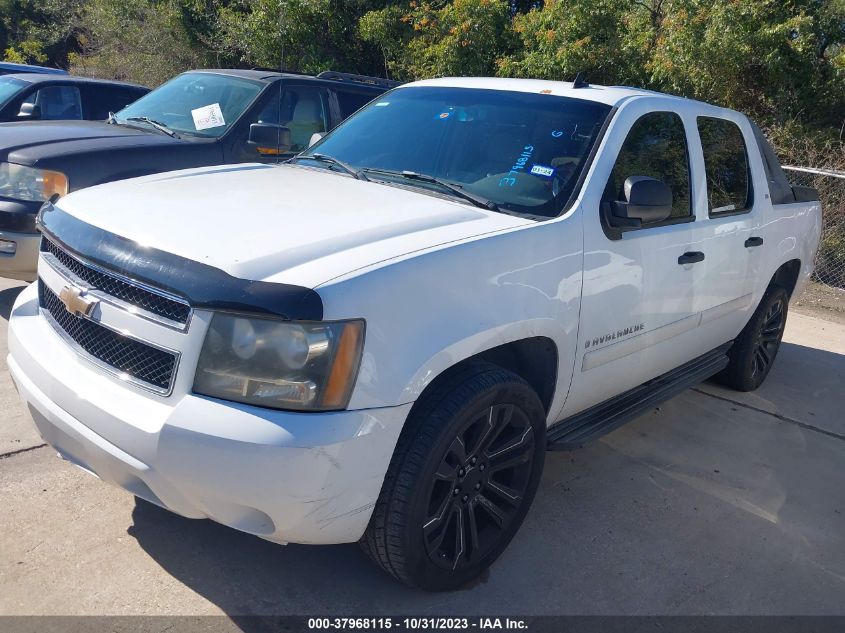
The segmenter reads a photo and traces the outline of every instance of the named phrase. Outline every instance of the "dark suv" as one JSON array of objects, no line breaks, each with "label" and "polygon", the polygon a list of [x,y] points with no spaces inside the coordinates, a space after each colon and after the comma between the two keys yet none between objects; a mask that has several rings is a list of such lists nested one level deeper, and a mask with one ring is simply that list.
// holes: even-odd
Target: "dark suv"
[{"label": "dark suv", "polygon": [[0,122],[47,120],[106,120],[110,113],[123,108],[149,92],[149,88],[129,83],[53,74],[11,74],[0,77]]},{"label": "dark suv", "polygon": [[281,161],[303,150],[315,139],[396,83],[382,79],[332,72],[314,76],[258,70],[203,70],[183,73],[108,118],[108,122],[78,121],[46,121],[0,124],[0,276],[29,280],[34,279],[39,238],[35,228],[35,215],[45,200],[100,183],[178,169],[232,163]]}]

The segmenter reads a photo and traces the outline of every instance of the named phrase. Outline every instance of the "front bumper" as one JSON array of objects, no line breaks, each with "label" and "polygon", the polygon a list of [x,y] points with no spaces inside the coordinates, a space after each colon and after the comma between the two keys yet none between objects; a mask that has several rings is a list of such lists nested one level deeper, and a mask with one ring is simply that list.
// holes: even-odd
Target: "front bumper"
[{"label": "front bumper", "polygon": [[39,312],[34,285],[20,294],[10,317],[8,366],[13,379],[44,440],[69,461],[138,496],[189,518],[207,518],[276,542],[325,543],[354,542],[360,538],[368,522],[402,426],[411,406],[312,414],[273,411],[186,394],[166,398],[132,389],[99,370],[67,346]]}]

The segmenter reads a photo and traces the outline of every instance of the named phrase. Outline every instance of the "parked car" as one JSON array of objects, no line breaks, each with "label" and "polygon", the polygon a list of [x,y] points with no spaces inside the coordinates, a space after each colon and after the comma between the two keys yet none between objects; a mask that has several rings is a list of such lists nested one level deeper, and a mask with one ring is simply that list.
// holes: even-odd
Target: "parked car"
[{"label": "parked car", "polygon": [[105,121],[110,113],[121,109],[149,92],[149,88],[129,83],[78,77],[44,74],[10,74],[0,77],[0,123],[20,121],[53,120],[82,120]]},{"label": "parked car", "polygon": [[[34,280],[39,238],[35,229],[35,215],[45,200],[100,183],[176,169],[241,162],[279,162],[306,148],[313,136],[323,134],[372,99],[397,83],[387,80],[327,71],[317,77],[260,70],[208,70],[183,73],[110,117],[108,122],[74,122],[46,121],[0,125],[0,276],[26,280]],[[101,110],[103,120],[109,115]]]},{"label": "parked car", "polygon": [[820,233],[821,209],[815,190],[790,186],[765,139],[745,115],[699,102],[635,89],[528,80],[463,78],[422,81],[398,88],[376,100],[291,162],[276,167],[252,165],[192,169],[93,187],[44,206],[38,281],[20,294],[10,315],[8,368],[44,439],[68,460],[140,497],[187,517],[205,517],[272,541],[319,544],[360,541],[373,560],[402,582],[434,591],[462,586],[494,562],[517,532],[535,495],[547,449],[572,449],[596,438],[692,385],[714,375],[736,390],[755,390],[772,368],[784,330],[789,305],[810,277]]},{"label": "parked car", "polygon": [[8,62],[0,62],[0,76],[9,74],[28,73],[63,75],[68,75],[67,71],[59,69],[41,66]]}]

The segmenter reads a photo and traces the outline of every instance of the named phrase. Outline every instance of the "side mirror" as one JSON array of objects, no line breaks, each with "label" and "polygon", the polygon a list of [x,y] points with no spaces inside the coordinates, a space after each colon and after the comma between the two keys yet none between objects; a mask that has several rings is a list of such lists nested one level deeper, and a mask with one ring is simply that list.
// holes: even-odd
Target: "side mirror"
[{"label": "side mirror", "polygon": [[34,103],[27,103],[22,104],[19,112],[17,116],[20,119],[37,120],[41,118],[41,113],[40,106]]},{"label": "side mirror", "polygon": [[627,228],[639,228],[644,225],[659,223],[669,218],[672,211],[672,192],[670,187],[663,182],[654,178],[643,176],[631,176],[626,179],[624,185],[625,201],[612,201],[611,210],[610,224],[623,230]]},{"label": "side mirror", "polygon": [[312,135],[309,142],[309,148],[311,147],[321,140],[326,134],[325,132],[317,132],[313,134]]},{"label": "side mirror", "polygon": [[291,137],[291,133],[289,128],[281,125],[264,123],[252,123],[250,127],[248,141],[249,145],[254,145],[260,154],[269,155],[275,155],[284,153],[290,150],[292,144]]}]

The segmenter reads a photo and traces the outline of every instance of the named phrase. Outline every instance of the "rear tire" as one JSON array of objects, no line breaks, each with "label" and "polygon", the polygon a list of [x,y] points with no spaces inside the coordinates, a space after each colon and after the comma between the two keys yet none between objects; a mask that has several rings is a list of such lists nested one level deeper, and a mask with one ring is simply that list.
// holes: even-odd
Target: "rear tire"
[{"label": "rear tire", "polygon": [[763,382],[771,369],[778,352],[785,327],[788,311],[789,295],[783,287],[772,286],[767,291],[748,323],[737,338],[728,352],[729,364],[717,377],[718,381],[734,389],[741,391],[751,391],[757,389]]},{"label": "rear tire", "polygon": [[432,591],[452,590],[468,583],[490,566],[508,545],[524,519],[539,484],[545,453],[545,411],[536,393],[521,377],[489,363],[479,362],[467,366],[428,392],[417,402],[401,434],[367,530],[361,540],[361,547],[379,566],[405,584]]}]

